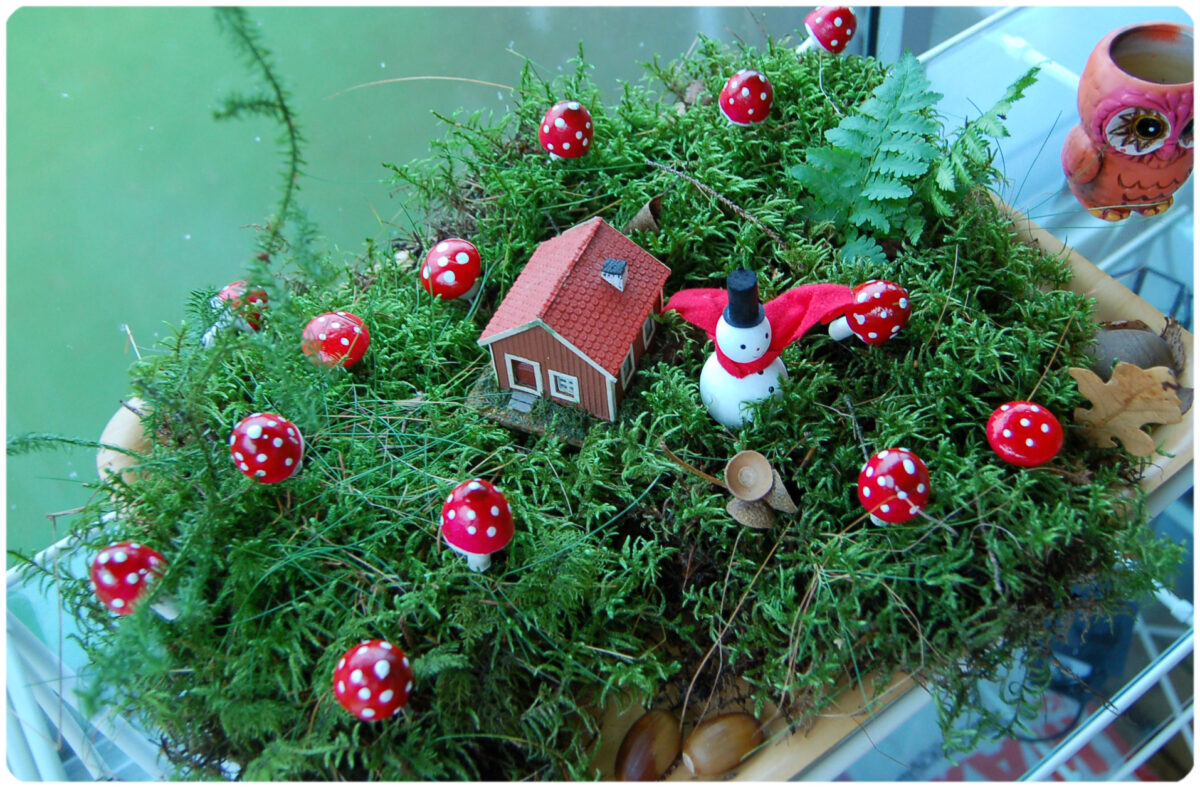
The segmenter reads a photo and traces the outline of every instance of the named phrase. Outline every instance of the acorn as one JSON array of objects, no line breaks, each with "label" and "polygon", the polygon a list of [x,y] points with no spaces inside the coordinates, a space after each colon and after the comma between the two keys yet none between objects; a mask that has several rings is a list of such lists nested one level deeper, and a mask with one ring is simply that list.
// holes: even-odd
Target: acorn
[{"label": "acorn", "polygon": [[678,720],[671,714],[662,710],[651,710],[638,719],[627,732],[621,744],[616,757],[615,778],[621,781],[653,781],[661,779],[680,753],[681,735]]},{"label": "acorn", "polygon": [[682,758],[684,764],[694,776],[715,776],[723,774],[736,767],[749,752],[762,743],[764,737],[759,721],[750,714],[739,712],[721,715],[697,724],[683,745]]}]

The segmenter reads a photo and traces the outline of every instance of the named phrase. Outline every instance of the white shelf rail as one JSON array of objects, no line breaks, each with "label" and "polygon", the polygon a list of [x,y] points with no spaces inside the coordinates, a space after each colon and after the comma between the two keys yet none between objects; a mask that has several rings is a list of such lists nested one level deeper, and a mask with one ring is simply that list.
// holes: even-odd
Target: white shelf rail
[{"label": "white shelf rail", "polygon": [[1094,713],[1076,730],[1042,758],[1022,779],[1026,781],[1050,780],[1060,767],[1128,709],[1147,692],[1158,684],[1168,673],[1194,651],[1194,629],[1190,626],[1159,658],[1140,673],[1105,705]]}]

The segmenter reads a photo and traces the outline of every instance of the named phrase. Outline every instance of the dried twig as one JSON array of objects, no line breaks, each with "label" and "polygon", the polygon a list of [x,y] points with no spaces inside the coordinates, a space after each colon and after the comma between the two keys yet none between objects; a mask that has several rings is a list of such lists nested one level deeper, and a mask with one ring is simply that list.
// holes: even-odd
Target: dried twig
[{"label": "dried twig", "polygon": [[1025,400],[1031,400],[1049,372],[1058,354],[1075,319],[1075,314],[1073,313],[1070,318],[1041,376],[1030,393]]},{"label": "dried twig", "polygon": [[703,471],[688,463],[668,449],[664,441],[659,443],[659,449],[673,462],[685,470],[705,480],[714,485],[722,488],[726,488],[726,484],[716,477]]},{"label": "dried twig", "polygon": [[768,227],[764,223],[730,200],[695,178],[675,168],[647,159],[646,163],[654,167],[661,169],[687,181],[705,193],[715,198],[724,204],[740,216],[758,225],[775,243],[781,249],[788,249],[786,242],[776,233]]}]

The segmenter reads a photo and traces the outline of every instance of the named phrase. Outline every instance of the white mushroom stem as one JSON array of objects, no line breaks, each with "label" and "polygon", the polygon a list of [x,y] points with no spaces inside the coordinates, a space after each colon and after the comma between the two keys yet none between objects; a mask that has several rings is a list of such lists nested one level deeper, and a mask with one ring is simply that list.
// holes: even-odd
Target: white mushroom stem
[{"label": "white mushroom stem", "polygon": [[222,310],[212,325],[207,329],[201,339],[201,345],[206,348],[212,346],[218,333],[226,327],[232,325],[244,332],[250,333],[254,330],[243,317],[232,312],[231,308],[215,296],[210,302],[210,306],[215,310]]},{"label": "white mushroom stem", "polygon": [[873,514],[869,514],[870,519],[875,525],[885,527],[891,525],[891,524]]},{"label": "white mushroom stem", "polygon": [[462,300],[468,302],[472,301],[479,292],[480,288],[480,281],[477,279],[468,290],[458,297],[458,300]]},{"label": "white mushroom stem", "polygon": [[165,621],[172,621],[180,615],[180,611],[177,603],[171,596],[164,594],[159,594],[154,602],[150,604],[151,609],[160,615]]},{"label": "white mushroom stem", "polygon": [[481,572],[487,570],[490,566],[490,555],[486,554],[464,553],[467,563],[469,569],[476,572]]},{"label": "white mushroom stem", "polygon": [[849,338],[853,334],[846,316],[841,316],[833,320],[829,325],[829,333],[832,338],[838,341],[842,341]]},{"label": "white mushroom stem", "polygon": [[469,569],[473,571],[480,572],[487,570],[490,566],[490,554],[479,554],[468,552],[447,542],[448,546],[456,553],[465,558]]},{"label": "white mushroom stem", "polygon": [[811,35],[794,49],[796,53],[802,53],[812,48],[818,44],[817,39]]}]

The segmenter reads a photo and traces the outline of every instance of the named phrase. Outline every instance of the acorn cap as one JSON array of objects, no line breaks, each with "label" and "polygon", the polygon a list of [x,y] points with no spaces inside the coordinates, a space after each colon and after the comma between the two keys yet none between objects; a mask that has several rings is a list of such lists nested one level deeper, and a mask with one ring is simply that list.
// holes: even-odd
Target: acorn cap
[{"label": "acorn cap", "polygon": [[723,313],[723,318],[728,325],[735,328],[753,328],[765,319],[765,312],[759,301],[756,272],[739,267],[727,276],[728,304]]},{"label": "acorn cap", "polygon": [[761,530],[773,527],[775,523],[775,515],[773,510],[761,501],[747,501],[732,497],[727,503],[726,510],[737,522],[748,527]]},{"label": "acorn cap", "polygon": [[754,450],[743,450],[734,455],[727,463],[725,470],[725,482],[727,487],[734,496],[742,500],[749,501],[759,500],[769,493],[774,481],[770,464],[764,455]]}]

